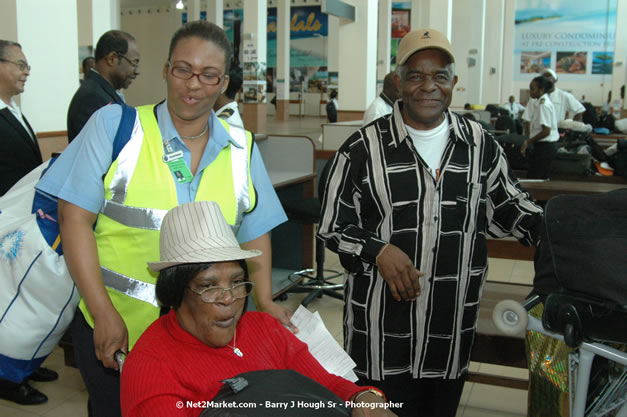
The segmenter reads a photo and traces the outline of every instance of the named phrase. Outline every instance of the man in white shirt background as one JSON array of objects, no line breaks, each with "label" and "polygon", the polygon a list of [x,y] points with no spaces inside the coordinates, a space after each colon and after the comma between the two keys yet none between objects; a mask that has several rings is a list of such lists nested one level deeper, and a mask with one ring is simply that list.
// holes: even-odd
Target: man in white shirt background
[{"label": "man in white shirt background", "polygon": [[525,109],[525,107],[515,101],[515,97],[511,94],[509,97],[508,103],[504,104],[503,106],[508,112],[510,116],[511,117],[515,120],[520,118]]},{"label": "man in white shirt background", "polygon": [[570,93],[560,89],[556,85],[558,78],[555,72],[550,69],[545,69],[541,75],[553,82],[554,88],[549,93],[549,97],[554,107],[557,120],[557,123],[568,118],[575,120],[581,120],[585,107]]},{"label": "man in white shirt background", "polygon": [[383,90],[368,107],[364,114],[364,118],[362,124],[364,126],[379,118],[387,115],[392,112],[394,103],[400,96],[400,92],[399,92],[394,79],[395,77],[395,72],[389,72],[384,78]]},{"label": "man in white shirt background", "polygon": [[217,116],[223,119],[233,126],[244,128],[243,121],[239,112],[237,100],[235,100],[236,94],[241,88],[243,81],[243,73],[242,68],[233,63],[229,72],[229,82],[226,89],[217,99],[214,106],[214,110]]}]

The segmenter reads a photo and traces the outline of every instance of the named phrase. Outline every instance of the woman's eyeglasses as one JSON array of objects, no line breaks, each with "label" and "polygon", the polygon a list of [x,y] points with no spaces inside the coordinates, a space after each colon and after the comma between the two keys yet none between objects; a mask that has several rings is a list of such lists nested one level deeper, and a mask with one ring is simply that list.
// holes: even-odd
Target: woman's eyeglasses
[{"label": "woman's eyeglasses", "polygon": [[215,86],[219,84],[224,76],[213,73],[196,73],[192,71],[188,68],[179,66],[175,66],[168,62],[170,69],[171,75],[179,79],[188,80],[195,76],[198,77],[199,82],[205,85]]}]

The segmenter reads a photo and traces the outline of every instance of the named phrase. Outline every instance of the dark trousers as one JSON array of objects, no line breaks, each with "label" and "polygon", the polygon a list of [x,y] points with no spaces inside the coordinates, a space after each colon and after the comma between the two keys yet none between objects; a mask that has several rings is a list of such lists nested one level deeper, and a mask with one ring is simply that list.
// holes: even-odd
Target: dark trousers
[{"label": "dark trousers", "polygon": [[76,361],[88,393],[93,417],[121,417],[120,396],[120,377],[118,371],[104,367],[101,362],[96,358],[93,340],[93,330],[87,323],[81,311],[78,309],[72,323],[72,338],[75,356]]},{"label": "dark trousers", "polygon": [[537,142],[533,144],[533,150],[530,152],[528,160],[529,166],[527,176],[530,179],[546,179],[550,178],[552,162],[557,152],[557,142]]},{"label": "dark trousers", "polygon": [[384,392],[388,402],[397,403],[403,403],[402,408],[389,408],[400,417],[455,417],[462,393],[466,375],[465,373],[458,379],[435,379],[429,378],[415,379],[408,373],[399,375],[387,376],[384,381],[375,381],[361,378],[357,384],[375,386]]}]

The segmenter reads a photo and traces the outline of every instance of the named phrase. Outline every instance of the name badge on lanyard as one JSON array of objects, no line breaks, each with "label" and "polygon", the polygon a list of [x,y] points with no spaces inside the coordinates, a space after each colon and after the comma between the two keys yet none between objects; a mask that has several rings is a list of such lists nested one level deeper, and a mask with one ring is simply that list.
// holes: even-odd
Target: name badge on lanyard
[{"label": "name badge on lanyard", "polygon": [[170,170],[180,184],[191,182],[194,177],[186,163],[183,157],[183,151],[173,151],[168,141],[165,139],[165,145],[168,152],[163,156],[163,160],[168,166]]}]

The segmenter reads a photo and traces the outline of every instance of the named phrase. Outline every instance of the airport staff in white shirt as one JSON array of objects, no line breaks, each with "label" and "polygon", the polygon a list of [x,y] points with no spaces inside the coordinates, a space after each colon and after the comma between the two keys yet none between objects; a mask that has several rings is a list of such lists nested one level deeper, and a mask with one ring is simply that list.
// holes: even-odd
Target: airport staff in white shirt
[{"label": "airport staff in white shirt", "polygon": [[550,69],[545,69],[541,75],[553,82],[554,88],[548,92],[549,97],[555,109],[557,121],[558,125],[560,121],[567,119],[567,113],[569,118],[575,120],[581,120],[585,107],[570,93],[556,87],[556,83],[558,78],[555,72]]},{"label": "airport staff in white shirt", "polygon": [[394,102],[401,96],[394,80],[395,76],[395,72],[389,72],[384,78],[383,90],[375,100],[370,105],[364,114],[364,118],[362,123],[362,127],[381,117],[385,116],[392,113]]}]

